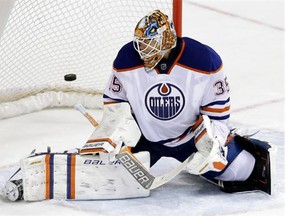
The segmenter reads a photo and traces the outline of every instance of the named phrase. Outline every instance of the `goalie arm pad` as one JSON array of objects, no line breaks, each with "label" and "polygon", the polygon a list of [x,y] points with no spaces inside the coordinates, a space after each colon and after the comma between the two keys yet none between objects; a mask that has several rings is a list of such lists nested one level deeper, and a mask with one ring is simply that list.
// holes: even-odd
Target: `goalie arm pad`
[{"label": "goalie arm pad", "polygon": [[103,115],[102,119],[100,123],[96,128],[86,143],[81,150],[79,154],[85,154],[108,153],[116,154],[120,151],[123,141],[126,146],[134,146],[138,141],[141,135],[139,128],[131,114],[130,105],[127,103],[118,103],[114,104],[104,105]]},{"label": "goalie arm pad", "polygon": [[208,116],[204,115],[197,120],[193,127],[195,145],[198,151],[195,153],[193,158],[186,168],[189,173],[199,175],[203,174],[209,171],[214,171],[219,172],[223,170],[228,162],[226,158],[227,154],[227,148],[225,145],[227,137],[229,133],[229,128],[221,123],[211,121]]}]

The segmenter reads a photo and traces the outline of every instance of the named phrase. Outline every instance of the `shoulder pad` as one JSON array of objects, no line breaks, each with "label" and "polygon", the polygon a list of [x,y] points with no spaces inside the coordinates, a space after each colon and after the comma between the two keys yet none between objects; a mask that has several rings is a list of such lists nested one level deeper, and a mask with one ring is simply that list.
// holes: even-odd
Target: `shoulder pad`
[{"label": "shoulder pad", "polygon": [[121,48],[117,55],[117,56],[113,63],[113,66],[116,71],[119,70],[128,70],[135,67],[143,65],[143,62],[140,57],[136,50],[135,50],[133,46],[133,42],[129,42]]},{"label": "shoulder pad", "polygon": [[185,47],[181,57],[178,62],[179,64],[192,69],[200,72],[211,73],[218,71],[221,67],[222,65],[222,61],[219,55],[210,47],[197,41],[190,38],[185,37],[183,39]]}]

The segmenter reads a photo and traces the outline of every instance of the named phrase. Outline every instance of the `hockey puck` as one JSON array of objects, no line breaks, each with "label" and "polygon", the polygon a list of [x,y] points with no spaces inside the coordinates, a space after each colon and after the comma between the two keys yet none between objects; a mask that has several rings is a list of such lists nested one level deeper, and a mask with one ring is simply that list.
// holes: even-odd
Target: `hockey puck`
[{"label": "hockey puck", "polygon": [[77,79],[77,78],[76,74],[67,74],[64,76],[64,80],[67,81],[73,81]]}]

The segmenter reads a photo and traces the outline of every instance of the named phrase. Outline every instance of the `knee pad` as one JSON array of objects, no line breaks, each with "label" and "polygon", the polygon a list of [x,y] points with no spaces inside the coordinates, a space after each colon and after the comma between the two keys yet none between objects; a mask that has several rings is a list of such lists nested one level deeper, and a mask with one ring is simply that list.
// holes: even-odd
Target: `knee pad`
[{"label": "knee pad", "polygon": [[255,164],[255,159],[252,154],[246,151],[247,150],[242,150],[236,157],[231,164],[229,164],[224,172],[220,175],[216,177],[215,178],[215,179],[225,181],[243,181],[247,180],[250,175],[251,174]]},{"label": "knee pad", "polygon": [[225,172],[226,170],[232,163],[238,155],[242,152],[243,148],[235,141],[235,137],[233,137],[227,144],[228,149],[227,158],[228,163],[224,170],[223,170],[220,172],[210,171],[202,175],[202,177],[211,181],[214,181],[214,177],[215,178],[219,176]]}]

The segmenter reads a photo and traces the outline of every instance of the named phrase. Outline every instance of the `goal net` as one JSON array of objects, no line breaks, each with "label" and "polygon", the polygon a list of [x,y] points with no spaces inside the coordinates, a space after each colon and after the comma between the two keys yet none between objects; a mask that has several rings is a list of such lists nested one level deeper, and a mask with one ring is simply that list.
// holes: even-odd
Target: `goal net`
[{"label": "goal net", "polygon": [[[48,107],[67,106],[72,106],[77,103],[81,103],[88,108],[102,108],[102,91],[111,72],[113,61],[122,46],[133,39],[134,28],[139,20],[151,10],[159,9],[174,18],[181,16],[180,12],[175,11],[176,6],[182,3],[178,0],[102,0],[0,0],[0,7],[0,119],[6,118],[43,109]],[[77,80],[68,82],[63,79],[65,74],[77,74]],[[180,27],[177,22],[176,27]]]}]

